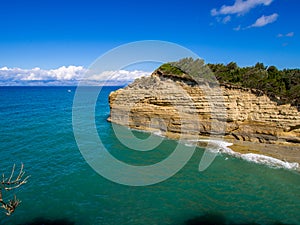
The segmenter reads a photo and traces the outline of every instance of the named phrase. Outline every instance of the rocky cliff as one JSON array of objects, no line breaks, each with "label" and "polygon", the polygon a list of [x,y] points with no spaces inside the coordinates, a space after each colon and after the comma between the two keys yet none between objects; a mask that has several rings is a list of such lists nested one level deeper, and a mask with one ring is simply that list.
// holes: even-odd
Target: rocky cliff
[{"label": "rocky cliff", "polygon": [[161,72],[157,70],[149,77],[144,77],[136,80],[130,85],[124,88],[111,93],[109,99],[111,110],[109,121],[132,128],[137,129],[162,132],[165,135],[172,138],[178,138],[183,134],[190,138],[195,138],[199,136],[205,136],[213,134],[220,134],[229,139],[262,143],[269,143],[293,145],[294,146],[300,144],[300,114],[296,108],[290,105],[279,105],[268,97],[260,93],[259,91],[236,87],[231,85],[218,85],[207,83],[196,83],[184,77],[172,76],[166,76]]}]

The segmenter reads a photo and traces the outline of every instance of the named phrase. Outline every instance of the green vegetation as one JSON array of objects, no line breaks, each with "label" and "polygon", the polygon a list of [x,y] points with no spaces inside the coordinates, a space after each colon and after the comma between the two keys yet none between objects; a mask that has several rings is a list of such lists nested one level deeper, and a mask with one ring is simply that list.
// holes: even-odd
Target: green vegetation
[{"label": "green vegetation", "polygon": [[267,67],[262,63],[258,63],[254,66],[248,67],[238,67],[236,63],[232,62],[226,65],[222,64],[208,64],[209,67],[215,75],[217,79],[220,83],[227,83],[236,85],[242,87],[260,90],[278,103],[283,104],[289,103],[299,108],[300,102],[300,69],[290,69],[278,70],[275,66],[271,66]]},{"label": "green vegetation", "polygon": [[157,70],[161,71],[164,75],[171,75],[175,77],[186,77],[188,75],[197,81],[201,80],[201,78],[209,78],[212,82],[214,77],[222,84],[232,84],[236,86],[241,87],[259,90],[261,94],[266,94],[273,100],[280,104],[284,104],[289,103],[300,108],[300,69],[287,69],[279,70],[274,66],[266,66],[262,63],[258,63],[254,66],[248,67],[239,67],[234,61],[226,65],[222,64],[205,64],[203,60],[198,59],[194,60],[191,58],[184,58],[177,62],[175,62],[164,64]]},{"label": "green vegetation", "polygon": [[172,66],[170,63],[166,63],[159,67],[159,70],[163,73],[169,75],[177,75],[179,76],[184,74],[184,72],[180,69],[178,67]]},{"label": "green vegetation", "polygon": [[216,80],[214,76],[211,72],[209,68],[205,64],[203,60],[199,59],[194,60],[193,58],[184,58],[176,62],[172,62],[161,65],[161,66],[156,70],[161,72],[164,76],[170,76],[175,78],[179,78],[191,81],[196,81],[198,82],[202,80],[210,81],[215,82]]}]

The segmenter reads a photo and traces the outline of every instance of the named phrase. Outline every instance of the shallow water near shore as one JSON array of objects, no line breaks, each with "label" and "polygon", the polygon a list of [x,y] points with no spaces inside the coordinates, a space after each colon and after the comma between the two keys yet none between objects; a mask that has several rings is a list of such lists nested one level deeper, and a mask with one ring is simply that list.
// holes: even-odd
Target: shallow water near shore
[{"label": "shallow water near shore", "polygon": [[[80,154],[73,134],[72,123],[72,104],[76,87],[0,87],[0,131],[1,171],[8,175],[13,164],[19,166],[22,161],[25,165],[25,170],[31,176],[29,182],[16,191],[18,198],[22,200],[21,205],[11,217],[6,217],[4,212],[1,216],[0,224],[72,224],[76,225],[125,224],[252,224],[300,224],[300,176],[298,172],[285,169],[275,169],[267,166],[249,162],[223,154],[218,155],[209,168],[203,172],[198,171],[199,162],[204,150],[198,147],[192,158],[182,170],[171,178],[161,183],[145,187],[133,187],[120,185],[105,179],[92,170]],[[110,124],[106,120],[109,114],[109,107],[107,99],[109,93],[119,87],[107,87],[102,89],[96,109],[96,121],[98,132],[104,145],[115,157],[126,162],[139,165],[146,165],[158,162],[167,157],[178,143],[173,140],[166,139],[154,150],[147,152],[132,151],[121,144],[116,137]],[[134,131],[135,135],[141,138],[146,138],[149,134],[142,132]],[[4,193],[8,198],[12,193]]]}]

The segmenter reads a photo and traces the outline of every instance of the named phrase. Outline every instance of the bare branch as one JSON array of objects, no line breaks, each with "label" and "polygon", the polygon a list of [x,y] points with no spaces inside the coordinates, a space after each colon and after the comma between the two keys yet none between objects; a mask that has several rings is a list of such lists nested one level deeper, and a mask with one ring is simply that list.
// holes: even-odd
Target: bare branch
[{"label": "bare branch", "polygon": [[21,202],[21,201],[17,199],[16,195],[14,195],[14,198],[7,203],[4,201],[2,193],[2,190],[9,191],[17,188],[26,183],[30,176],[28,176],[23,179],[23,177],[25,173],[25,171],[23,171],[24,167],[24,165],[22,162],[21,166],[20,171],[18,175],[15,179],[13,179],[15,170],[15,163],[14,165],[11,172],[10,177],[7,179],[6,179],[4,174],[2,175],[2,179],[0,189],[0,201],[1,207],[5,209],[6,211],[6,215],[9,216],[12,214]]},{"label": "bare branch", "polygon": [[8,180],[8,182],[11,182],[11,180],[14,174],[15,169],[15,165],[14,163],[11,174]]},{"label": "bare branch", "polygon": [[14,175],[15,169],[15,163],[12,169],[12,171],[10,177],[7,179],[5,179],[5,175],[3,173],[3,178],[1,183],[5,190],[9,191],[10,190],[17,188],[26,183],[29,177],[28,175],[25,179],[22,179],[25,173],[23,170],[24,166],[23,162],[21,165],[20,171],[16,179],[12,180]]},{"label": "bare branch", "polygon": [[21,179],[22,177],[25,173],[26,172],[23,172],[24,165],[22,162],[21,167],[18,177],[17,178],[17,179]]},{"label": "bare branch", "polygon": [[9,216],[14,212],[17,207],[21,202],[21,201],[16,198],[16,195],[14,195],[14,199],[8,201],[10,202],[8,203],[3,202],[3,200],[1,201],[2,205],[1,207],[5,209],[7,211],[6,214],[8,216]]}]

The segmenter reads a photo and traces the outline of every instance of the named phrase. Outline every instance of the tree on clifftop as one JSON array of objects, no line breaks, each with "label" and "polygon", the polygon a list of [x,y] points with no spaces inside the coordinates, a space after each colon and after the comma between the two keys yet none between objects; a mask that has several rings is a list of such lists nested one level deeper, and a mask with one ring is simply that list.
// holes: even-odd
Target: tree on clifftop
[{"label": "tree on clifftop", "polygon": [[300,69],[289,69],[279,70],[274,66],[267,67],[263,63],[257,62],[255,66],[245,67],[239,67],[235,62],[231,62],[226,65],[222,64],[205,64],[202,59],[185,58],[176,62],[172,62],[164,64],[159,68],[163,73],[171,76],[184,78],[188,75],[197,81],[202,78],[206,81],[217,81],[222,84],[232,84],[237,86],[259,90],[262,93],[267,95],[279,104],[285,104],[289,103],[300,108]]}]

